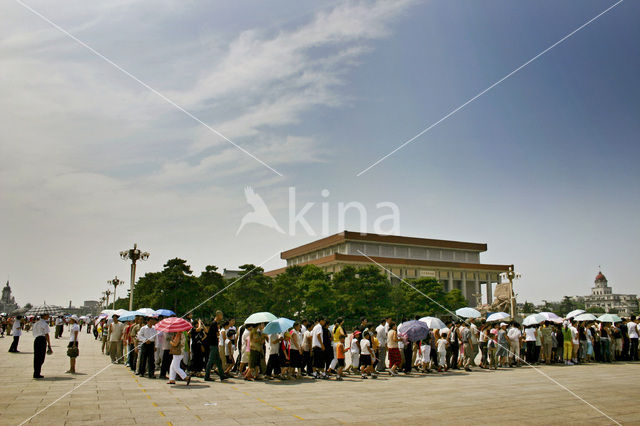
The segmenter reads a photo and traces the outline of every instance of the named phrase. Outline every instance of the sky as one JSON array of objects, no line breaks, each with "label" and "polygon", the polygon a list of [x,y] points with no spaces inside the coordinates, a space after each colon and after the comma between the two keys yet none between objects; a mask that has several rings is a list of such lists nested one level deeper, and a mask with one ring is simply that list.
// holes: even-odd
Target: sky
[{"label": "sky", "polygon": [[[493,0],[485,2],[396,0],[338,1],[153,1],[123,0],[103,2],[23,0],[4,2],[0,19],[0,231],[0,280],[10,280],[17,303],[76,305],[98,298],[115,275],[128,281],[129,265],[117,254],[136,243],[151,256],[137,268],[139,275],[159,270],[169,258],[185,258],[197,275],[207,264],[230,269],[249,263],[272,269],[284,266],[278,252],[345,229],[359,231],[361,224],[353,209],[340,222],[339,203],[359,202],[367,211],[366,231],[390,209],[375,207],[385,201],[398,207],[398,235],[488,243],[482,263],[514,264],[521,277],[514,286],[519,301],[559,300],[564,295],[588,295],[600,266],[617,293],[640,293],[635,265],[639,256],[640,158],[640,44],[640,4],[626,0],[363,174],[364,169],[611,6],[615,1],[583,0],[520,2]],[[244,198],[246,186],[259,194],[284,233],[252,222],[237,232],[243,216],[253,210]],[[312,231],[288,223],[308,203],[312,203],[304,217]],[[295,191],[295,208],[291,216],[291,191]]]}]

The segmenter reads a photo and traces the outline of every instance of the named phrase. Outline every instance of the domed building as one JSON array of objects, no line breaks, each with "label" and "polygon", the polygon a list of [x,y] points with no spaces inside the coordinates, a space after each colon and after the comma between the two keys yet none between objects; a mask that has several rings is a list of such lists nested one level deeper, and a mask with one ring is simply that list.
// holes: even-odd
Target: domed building
[{"label": "domed building", "polygon": [[607,312],[612,312],[617,313],[622,316],[626,316],[638,312],[638,299],[636,294],[613,294],[612,288],[608,286],[608,280],[600,270],[595,279],[592,289],[592,294],[584,297],[585,309],[592,307],[601,307]]}]

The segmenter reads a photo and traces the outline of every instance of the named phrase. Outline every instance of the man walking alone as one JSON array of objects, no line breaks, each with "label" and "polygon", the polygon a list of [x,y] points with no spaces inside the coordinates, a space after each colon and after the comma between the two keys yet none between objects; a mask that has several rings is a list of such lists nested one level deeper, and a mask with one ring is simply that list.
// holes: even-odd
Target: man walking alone
[{"label": "man walking alone", "polygon": [[41,375],[41,368],[45,359],[47,350],[52,353],[49,333],[51,332],[48,324],[49,316],[48,314],[42,314],[40,320],[35,323],[33,327],[34,345],[34,368],[33,379],[41,379],[45,377]]}]

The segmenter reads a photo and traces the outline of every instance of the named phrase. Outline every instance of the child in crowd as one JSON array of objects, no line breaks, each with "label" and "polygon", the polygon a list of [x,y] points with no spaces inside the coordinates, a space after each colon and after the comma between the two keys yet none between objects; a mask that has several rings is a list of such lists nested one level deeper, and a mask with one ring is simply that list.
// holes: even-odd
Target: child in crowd
[{"label": "child in crowd", "polygon": [[352,336],[350,349],[351,355],[351,362],[350,371],[356,374],[359,369],[360,363],[360,337],[361,333],[359,331],[355,331]]},{"label": "child in crowd", "polygon": [[342,381],[344,376],[343,371],[345,364],[345,337],[343,333],[339,338],[339,341],[336,347],[337,359],[338,362],[337,367],[337,380]]},{"label": "child in crowd", "polygon": [[438,372],[444,371],[448,371],[448,367],[446,363],[446,358],[448,342],[447,339],[447,332],[442,333],[436,344],[437,345],[438,361]]},{"label": "child in crowd", "polygon": [[226,333],[226,339],[224,343],[226,362],[227,366],[225,370],[225,374],[229,375],[231,370],[235,364],[233,356],[235,349],[235,337],[236,331],[232,329]]},{"label": "child in crowd", "polygon": [[361,374],[363,379],[367,379],[368,374],[374,379],[378,376],[373,372],[373,368],[375,357],[374,353],[371,346],[371,336],[367,331],[361,339],[360,344],[360,354]]}]

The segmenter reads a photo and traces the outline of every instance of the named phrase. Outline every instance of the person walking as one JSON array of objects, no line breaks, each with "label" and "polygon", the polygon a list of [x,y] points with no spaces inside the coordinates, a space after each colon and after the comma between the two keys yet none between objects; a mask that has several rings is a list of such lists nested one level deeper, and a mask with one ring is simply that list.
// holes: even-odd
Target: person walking
[{"label": "person walking", "polygon": [[397,370],[401,365],[402,360],[400,351],[398,343],[401,339],[398,338],[397,331],[397,327],[396,323],[392,321],[389,325],[389,331],[387,337],[388,352],[390,373],[393,377],[398,375]]},{"label": "person walking", "polygon": [[471,331],[469,327],[468,328],[469,322],[468,320],[460,326],[458,330],[459,336],[459,340],[463,345],[463,352],[464,356],[463,361],[463,366],[466,371],[471,371],[471,366],[473,363],[474,346],[471,337]]},{"label": "person walking", "polygon": [[630,343],[629,344],[630,353],[628,358],[633,361],[639,361],[638,350],[638,344],[639,338],[638,325],[636,322],[636,316],[632,315],[629,322],[627,324],[628,335]]},{"label": "person walking", "polygon": [[390,322],[390,318],[384,318],[381,322],[376,328],[376,334],[378,341],[379,345],[378,350],[378,362],[376,366],[376,370],[378,373],[382,372],[386,370],[387,345],[388,323]]},{"label": "person walking", "polygon": [[14,319],[11,330],[11,334],[13,337],[13,341],[8,351],[8,352],[13,353],[18,353],[18,346],[20,337],[22,333],[22,316],[19,315]]},{"label": "person walking", "polygon": [[553,345],[552,333],[552,329],[550,321],[545,321],[544,325],[539,331],[543,349],[543,354],[546,365],[551,365],[551,357]]},{"label": "person walking", "polygon": [[108,330],[109,352],[112,364],[123,364],[122,349],[122,339],[124,328],[124,323],[120,322],[118,314],[114,314],[112,317],[113,322],[109,325]]},{"label": "person walking", "polygon": [[188,375],[181,367],[181,362],[183,358],[183,349],[186,343],[186,339],[184,333],[180,332],[169,333],[168,338],[170,343],[170,347],[169,351],[172,357],[172,359],[169,370],[169,380],[166,384],[175,384],[176,375],[178,375],[181,379],[186,381],[187,387],[190,383],[191,379],[191,375]]},{"label": "person walking", "polygon": [[67,355],[70,359],[70,369],[65,373],[75,374],[76,360],[79,354],[79,348],[78,344],[79,334],[80,329],[78,323],[78,319],[76,315],[72,315],[70,319],[70,338],[67,351]]},{"label": "person walking", "polygon": [[332,347],[333,357],[329,367],[329,371],[332,372],[336,370],[338,362],[337,353],[337,347],[340,341],[340,336],[346,336],[346,335],[342,326],[344,321],[342,317],[338,317],[335,322],[334,326],[331,332],[332,334]]},{"label": "person walking", "polygon": [[326,379],[327,377],[324,371],[325,364],[324,357],[325,346],[323,336],[323,329],[326,323],[326,318],[319,318],[316,324],[312,330],[312,345],[313,367],[313,378],[317,379],[320,378]]},{"label": "person walking", "polygon": [[204,381],[215,381],[211,376],[211,370],[215,363],[221,382],[227,379],[227,377],[224,373],[224,371],[220,357],[219,344],[218,340],[219,336],[218,324],[221,324],[223,319],[223,315],[222,311],[218,310],[213,321],[211,323],[206,331],[206,339],[209,344],[209,358],[205,370],[205,374]]},{"label": "person walking", "polygon": [[42,314],[39,320],[33,325],[34,349],[34,366],[33,379],[41,379],[45,377],[41,375],[41,369],[46,357],[46,353],[52,354],[53,352],[51,348],[50,338],[49,334],[50,330],[48,322],[49,318],[49,314]]}]

